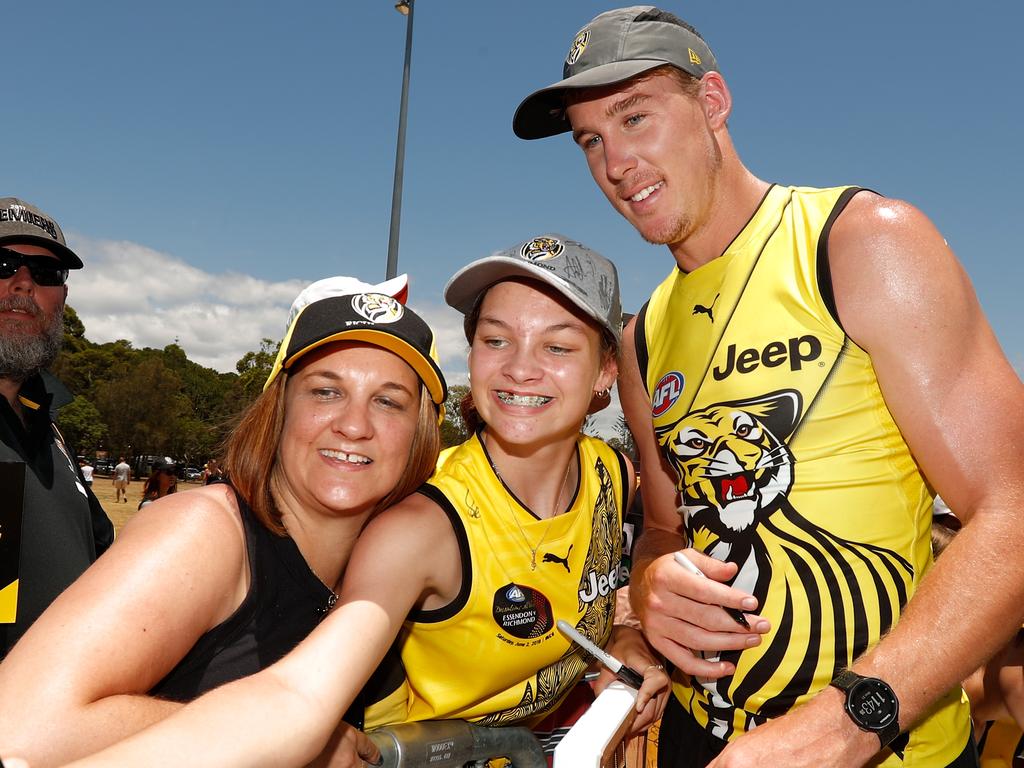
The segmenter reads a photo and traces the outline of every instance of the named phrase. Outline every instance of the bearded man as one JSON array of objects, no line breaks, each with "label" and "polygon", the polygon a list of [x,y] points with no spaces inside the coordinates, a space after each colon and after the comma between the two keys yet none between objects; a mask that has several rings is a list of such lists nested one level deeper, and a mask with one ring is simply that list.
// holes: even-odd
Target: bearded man
[{"label": "bearded man", "polygon": [[113,526],[79,472],[74,452],[67,446],[52,420],[56,409],[70,400],[70,393],[46,371],[59,352],[63,336],[63,311],[68,290],[65,283],[70,269],[82,268],[82,260],[67,246],[61,228],[50,216],[17,198],[0,198],[0,393],[0,538],[0,661],[46,607],[112,543]]}]

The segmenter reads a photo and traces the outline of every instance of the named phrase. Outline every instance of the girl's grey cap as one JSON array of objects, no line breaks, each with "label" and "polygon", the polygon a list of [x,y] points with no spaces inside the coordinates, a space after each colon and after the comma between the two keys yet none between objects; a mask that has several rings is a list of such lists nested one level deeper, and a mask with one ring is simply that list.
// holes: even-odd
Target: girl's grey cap
[{"label": "girl's grey cap", "polygon": [[470,314],[482,293],[499,281],[516,277],[530,278],[550,285],[611,333],[618,344],[621,338],[622,318],[617,272],[611,261],[580,243],[557,233],[548,233],[476,261],[459,270],[448,282],[444,294],[447,303],[465,315]]},{"label": "girl's grey cap", "polygon": [[652,6],[633,6],[605,12],[597,16],[577,33],[570,47],[563,69],[563,79],[528,96],[519,106],[513,119],[513,131],[522,139],[538,139],[572,130],[565,116],[564,95],[567,90],[598,87],[620,83],[659,66],[672,65],[698,78],[710,71],[718,71],[716,59],[707,44],[695,29],[674,15]]}]

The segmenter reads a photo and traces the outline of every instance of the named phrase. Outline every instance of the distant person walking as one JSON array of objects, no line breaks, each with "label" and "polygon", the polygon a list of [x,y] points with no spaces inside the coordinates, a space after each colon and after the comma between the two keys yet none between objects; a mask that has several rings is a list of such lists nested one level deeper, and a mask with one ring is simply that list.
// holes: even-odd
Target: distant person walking
[{"label": "distant person walking", "polygon": [[80,460],[79,464],[83,479],[86,485],[91,488],[93,484],[94,467],[85,460]]},{"label": "distant person walking", "polygon": [[120,456],[118,464],[114,468],[113,483],[116,495],[115,502],[123,502],[127,503],[127,489],[131,479],[131,468],[126,462],[124,456]]}]

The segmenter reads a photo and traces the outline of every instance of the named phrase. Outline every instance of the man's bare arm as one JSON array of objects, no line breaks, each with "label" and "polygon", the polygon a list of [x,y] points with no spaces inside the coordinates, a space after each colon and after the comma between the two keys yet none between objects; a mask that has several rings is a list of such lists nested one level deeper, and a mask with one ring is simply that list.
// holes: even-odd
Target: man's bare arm
[{"label": "man's bare arm", "polygon": [[[1024,487],[1019,456],[1024,455],[1024,388],[1003,354],[980,308],[968,278],[940,234],[922,213],[906,204],[863,193],[854,198],[834,226],[828,247],[838,312],[848,335],[870,354],[887,405],[925,475],[964,523],[964,527],[917,589],[896,626],[880,643],[853,664],[854,671],[886,680],[899,696],[901,729],[910,729],[934,701],[951,689],[999,649],[1021,624],[1024,602]],[[736,741],[713,765],[717,767],[773,763],[775,757],[792,766],[860,765],[879,749],[878,738],[858,731],[842,710],[842,694],[831,686],[806,705]]]}]

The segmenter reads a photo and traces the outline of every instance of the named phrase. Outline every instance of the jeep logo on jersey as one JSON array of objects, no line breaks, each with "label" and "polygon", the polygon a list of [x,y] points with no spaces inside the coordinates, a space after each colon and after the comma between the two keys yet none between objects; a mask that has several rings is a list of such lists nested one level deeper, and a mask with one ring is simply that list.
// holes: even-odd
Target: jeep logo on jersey
[{"label": "jeep logo on jersey", "polygon": [[667,412],[683,392],[685,381],[684,376],[679,371],[672,371],[663,376],[655,388],[652,399],[652,414],[655,418]]},{"label": "jeep logo on jersey", "polygon": [[374,323],[382,323],[387,324],[395,322],[401,318],[404,312],[404,308],[402,304],[392,297],[382,293],[366,293],[353,296],[351,304],[354,311],[366,319]]},{"label": "jeep logo on jersey", "polygon": [[566,59],[566,64],[570,66],[576,63],[585,50],[589,41],[591,31],[587,29],[580,32],[573,41]]},{"label": "jeep logo on jersey", "polygon": [[726,351],[726,360],[724,364],[713,368],[712,372],[715,380],[722,381],[734,372],[742,374],[750,373],[760,367],[773,368],[788,362],[790,369],[795,372],[800,370],[805,362],[813,361],[821,355],[822,349],[820,340],[812,334],[790,338],[787,342],[779,341],[771,341],[761,349],[749,348],[738,352],[735,344],[730,344]]},{"label": "jeep logo on jersey", "polygon": [[562,242],[556,238],[546,237],[538,237],[524,244],[521,249],[521,256],[525,259],[532,262],[539,262],[548,261],[557,257],[564,251],[564,246]]},{"label": "jeep logo on jersey", "polygon": [[609,569],[608,573],[599,573],[592,571],[588,574],[586,586],[578,592],[580,601],[586,604],[592,603],[599,598],[609,595],[618,587],[620,579],[620,566],[617,562]]},{"label": "jeep logo on jersey", "polygon": [[543,636],[554,627],[553,614],[549,600],[541,593],[533,588],[512,583],[503,586],[496,591],[493,598],[492,613],[495,621],[504,632],[521,639],[529,639]]}]

